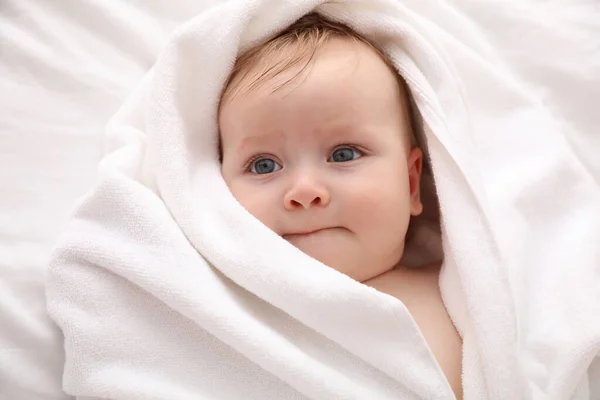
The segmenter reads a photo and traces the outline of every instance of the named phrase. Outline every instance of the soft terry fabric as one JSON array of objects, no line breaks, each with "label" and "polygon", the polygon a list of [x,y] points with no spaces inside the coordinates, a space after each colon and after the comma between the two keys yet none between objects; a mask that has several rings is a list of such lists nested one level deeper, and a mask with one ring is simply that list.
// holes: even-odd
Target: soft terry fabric
[{"label": "soft terry fabric", "polygon": [[[551,112],[541,92],[528,89],[465,15],[438,1],[296,1],[243,0],[226,2],[181,25],[150,73],[108,126],[109,152],[101,164],[99,181],[80,205],[69,228],[58,245],[49,271],[47,291],[49,313],[65,334],[64,388],[69,394],[91,398],[130,399],[449,399],[453,392],[403,303],[354,281],[303,254],[247,213],[232,197],[219,173],[216,114],[220,91],[237,55],[272,35],[312,9],[347,24],[382,45],[409,83],[422,116],[440,203],[445,261],[440,284],[447,307],[464,340],[463,374],[466,399],[598,399],[600,335],[600,193],[597,171],[583,159],[567,136],[575,127]],[[577,139],[593,130],[580,120]]]}]

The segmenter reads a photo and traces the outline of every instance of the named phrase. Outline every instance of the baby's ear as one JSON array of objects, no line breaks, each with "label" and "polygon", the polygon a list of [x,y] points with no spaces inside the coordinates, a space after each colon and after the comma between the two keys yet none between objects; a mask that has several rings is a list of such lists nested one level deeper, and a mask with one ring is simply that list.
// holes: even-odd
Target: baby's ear
[{"label": "baby's ear", "polygon": [[417,216],[421,214],[423,210],[423,206],[421,200],[420,185],[423,162],[423,154],[420,148],[414,147],[410,152],[408,156],[408,167],[410,191],[410,211],[412,216]]}]

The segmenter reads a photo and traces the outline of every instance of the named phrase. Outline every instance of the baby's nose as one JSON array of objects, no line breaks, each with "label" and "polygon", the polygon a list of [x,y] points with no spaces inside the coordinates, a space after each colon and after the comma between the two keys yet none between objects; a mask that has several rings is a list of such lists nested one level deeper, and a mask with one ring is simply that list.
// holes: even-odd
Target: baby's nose
[{"label": "baby's nose", "polygon": [[287,210],[291,211],[299,209],[308,209],[312,207],[326,207],[330,200],[330,196],[329,192],[325,186],[314,179],[303,177],[302,179],[297,181],[290,190],[289,189],[284,198],[284,205]]}]

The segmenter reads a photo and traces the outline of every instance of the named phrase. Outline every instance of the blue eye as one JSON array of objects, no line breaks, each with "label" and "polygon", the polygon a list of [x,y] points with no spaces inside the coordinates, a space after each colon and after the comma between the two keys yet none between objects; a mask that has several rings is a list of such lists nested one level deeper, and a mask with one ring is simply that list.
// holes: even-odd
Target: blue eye
[{"label": "blue eye", "polygon": [[262,158],[253,162],[249,171],[256,174],[269,174],[277,171],[283,168],[279,164],[272,159],[268,158]]},{"label": "blue eye", "polygon": [[361,152],[351,147],[342,147],[335,150],[330,157],[328,161],[339,162],[345,162],[354,160],[362,156]]}]

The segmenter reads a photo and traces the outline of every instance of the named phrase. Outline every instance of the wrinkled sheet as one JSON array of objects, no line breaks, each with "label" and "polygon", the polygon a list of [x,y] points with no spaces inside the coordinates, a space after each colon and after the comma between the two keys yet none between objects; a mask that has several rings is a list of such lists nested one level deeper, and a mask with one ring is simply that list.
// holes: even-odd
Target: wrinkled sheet
[{"label": "wrinkled sheet", "polygon": [[47,316],[44,292],[44,281],[51,250],[74,207],[75,202],[94,183],[98,163],[104,152],[106,123],[154,62],[159,51],[173,27],[217,1],[145,1],[1,0],[0,8],[0,400],[47,400],[69,398],[62,391],[63,348],[61,335]]}]

